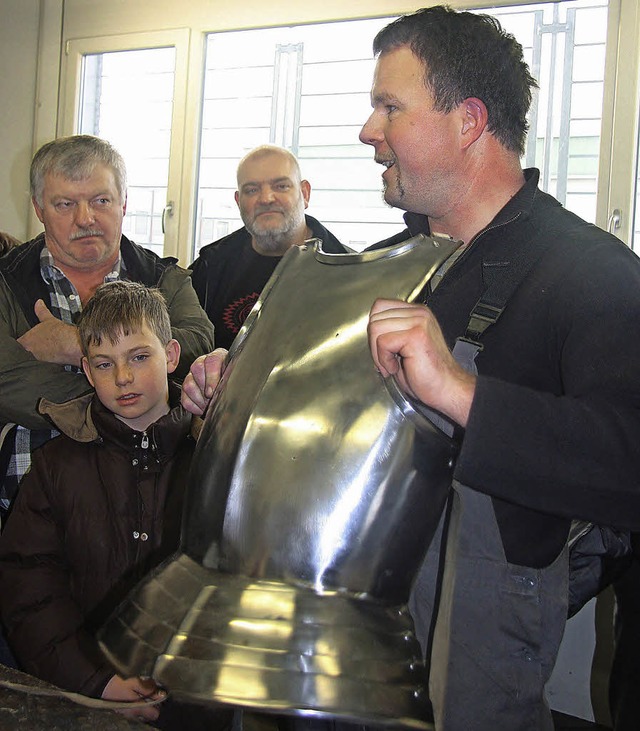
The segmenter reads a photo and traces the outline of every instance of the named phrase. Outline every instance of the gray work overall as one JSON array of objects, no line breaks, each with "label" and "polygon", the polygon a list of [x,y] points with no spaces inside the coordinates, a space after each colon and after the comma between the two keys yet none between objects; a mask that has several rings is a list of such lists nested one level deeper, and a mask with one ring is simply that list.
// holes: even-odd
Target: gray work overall
[{"label": "gray work overall", "polygon": [[[442,581],[431,647],[429,693],[433,705],[436,731],[553,731],[553,722],[543,691],[553,669],[566,622],[568,597],[568,551],[566,547],[550,566],[539,570],[507,563],[491,498],[454,481],[442,576]],[[416,579],[409,604],[422,647],[427,651],[437,582],[441,542],[437,534]],[[475,359],[477,346],[458,340],[453,352],[457,361],[471,373],[477,374]]]}]

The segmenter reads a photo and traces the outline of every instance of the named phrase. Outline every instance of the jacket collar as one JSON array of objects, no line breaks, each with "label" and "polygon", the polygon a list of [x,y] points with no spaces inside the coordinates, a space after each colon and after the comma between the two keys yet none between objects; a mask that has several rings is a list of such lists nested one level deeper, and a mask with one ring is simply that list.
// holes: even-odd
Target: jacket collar
[{"label": "jacket collar", "polygon": [[55,403],[45,398],[40,399],[37,406],[38,412],[47,418],[57,430],[65,434],[76,441],[86,443],[98,440],[99,434],[91,410],[91,404],[95,395],[92,390],[80,396],[60,404]]},{"label": "jacket collar", "polygon": [[325,226],[312,216],[305,214],[306,223],[313,235],[313,237],[321,239],[323,243],[323,250],[330,253],[344,253],[346,250],[340,242]]},{"label": "jacket collar", "polygon": [[[135,431],[114,416],[112,412],[105,408],[92,391],[59,405],[43,398],[38,402],[38,411],[52,422],[55,428],[74,440],[83,443],[95,443],[111,442],[128,452],[140,447],[142,433]],[[181,443],[198,424],[180,404],[180,387],[170,381],[170,411],[149,427],[146,433],[160,463],[176,451]]]},{"label": "jacket collar", "polygon": [[166,257],[162,258],[150,250],[136,244],[128,239],[126,236],[122,235],[121,240],[121,255],[125,265],[128,279],[145,284],[147,286],[155,286],[166,268],[171,265],[175,265],[178,260],[174,257]]},{"label": "jacket collar", "polygon": [[[30,241],[15,247],[0,259],[0,276],[4,278],[17,301],[30,327],[39,323],[33,312],[33,305],[37,299],[42,298],[48,303],[49,293],[40,273],[40,255],[45,244],[44,232]],[[127,279],[138,281],[148,286],[157,286],[162,274],[168,267],[176,264],[177,259],[170,257],[161,258],[153,252],[129,240],[126,236],[122,235],[120,249]]]}]

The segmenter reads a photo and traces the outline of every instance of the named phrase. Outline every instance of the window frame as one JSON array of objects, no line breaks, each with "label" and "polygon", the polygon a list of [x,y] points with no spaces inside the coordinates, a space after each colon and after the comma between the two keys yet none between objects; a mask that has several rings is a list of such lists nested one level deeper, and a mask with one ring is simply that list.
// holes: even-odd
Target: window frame
[{"label": "window frame", "polygon": [[72,39],[65,42],[63,66],[63,82],[58,117],[58,135],[69,135],[77,133],[81,90],[83,61],[85,56],[105,53],[144,50],[170,47],[175,49],[175,64],[167,191],[164,220],[164,256],[174,256],[180,259],[188,256],[188,246],[184,246],[186,240],[180,233],[185,214],[183,201],[189,201],[190,190],[183,187],[183,161],[187,159],[186,151],[187,87],[188,71],[190,63],[189,52],[191,31],[186,28],[168,30]]},{"label": "window frame", "polygon": [[[638,123],[640,108],[640,7],[635,0],[611,1],[609,15],[601,139],[596,221],[597,225],[613,233],[629,246],[632,242],[634,201],[636,185]],[[617,210],[620,216],[619,226],[614,229],[612,217]],[[637,250],[640,242],[636,242]]]},{"label": "window frame", "polygon": [[[206,35],[213,32],[273,27],[283,25],[396,16],[422,7],[425,2],[415,2],[409,7],[400,5],[399,0],[371,1],[355,7],[344,17],[344,9],[338,1],[339,13],[329,0],[325,6],[314,10],[307,5],[284,7],[275,15],[256,7],[238,22],[222,17],[203,0],[193,0],[186,9],[163,2],[162,25],[166,28],[176,23],[176,29],[125,33],[90,37],[88,29],[94,30],[96,23],[89,23],[91,12],[83,7],[92,4],[90,0],[69,0],[69,5],[78,5],[78,12],[66,14],[62,24],[63,52],[61,68],[57,134],[74,134],[82,54],[153,47],[176,44],[176,72],[168,199],[174,203],[174,215],[168,221],[164,253],[178,257],[183,265],[188,266],[195,237],[200,126]],[[640,44],[640,11],[636,0],[609,0],[607,45],[598,180],[596,223],[604,229],[614,208],[622,210],[621,224],[614,233],[626,243],[630,243],[631,216],[634,206],[637,137],[638,131]],[[105,18],[104,29],[130,27],[133,31],[157,16],[157,0],[139,0],[134,13],[114,10]],[[458,0],[454,6],[459,9],[493,9],[555,0],[495,0],[491,3],[474,0]],[[81,37],[67,37],[79,28],[86,30]]]}]

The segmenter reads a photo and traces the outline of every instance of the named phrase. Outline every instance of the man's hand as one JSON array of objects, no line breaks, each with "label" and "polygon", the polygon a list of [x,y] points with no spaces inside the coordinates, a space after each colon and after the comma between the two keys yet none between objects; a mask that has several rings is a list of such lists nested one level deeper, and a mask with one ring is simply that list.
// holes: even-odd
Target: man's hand
[{"label": "man's hand", "polygon": [[34,355],[38,360],[61,364],[80,366],[82,356],[77,329],[74,325],[64,323],[53,315],[41,298],[34,304],[34,311],[40,322],[16,340],[23,347]]},{"label": "man's hand", "polygon": [[221,377],[227,352],[225,349],[219,348],[212,352],[198,357],[191,366],[190,372],[183,381],[181,402],[185,409],[196,416],[202,416],[210,402],[214,391]]},{"label": "man's hand", "polygon": [[[166,696],[166,692],[158,686],[152,679],[135,677],[126,679],[114,674],[107,684],[102,694],[104,700],[132,702],[163,700]],[[119,709],[118,712],[131,719],[135,719],[147,722],[155,721],[159,716],[159,709],[155,704],[147,707],[140,707],[129,709]]]},{"label": "man's hand", "polygon": [[369,343],[374,362],[383,377],[395,376],[402,390],[421,401],[426,405],[443,413],[461,426],[466,427],[475,389],[475,377],[467,372],[456,362],[448,348],[436,318],[427,307],[399,301],[378,299],[371,309],[368,328]]}]

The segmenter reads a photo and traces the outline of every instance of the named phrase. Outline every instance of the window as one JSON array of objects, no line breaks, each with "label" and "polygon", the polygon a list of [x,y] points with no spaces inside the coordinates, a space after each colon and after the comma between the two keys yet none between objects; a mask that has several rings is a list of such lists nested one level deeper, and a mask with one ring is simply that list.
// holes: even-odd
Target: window
[{"label": "window", "polygon": [[540,187],[555,197],[568,208],[590,222],[595,222],[598,168],[604,80],[608,9],[606,0],[574,0],[565,2],[498,9],[490,11],[523,45],[526,60],[539,84],[539,91],[535,94],[529,116],[530,128],[524,164],[528,167],[535,166],[541,170]]},{"label": "window", "polygon": [[[400,211],[386,207],[381,198],[380,168],[373,161],[371,148],[359,143],[358,132],[370,113],[369,93],[374,65],[370,41],[391,17],[211,33],[211,8],[202,0],[193,0],[189,14],[167,5],[163,26],[183,24],[188,28],[94,37],[95,12],[72,0],[74,35],[65,42],[58,135],[91,128],[114,139],[123,148],[132,186],[125,231],[137,241],[181,258],[188,265],[201,245],[220,238],[241,225],[234,199],[236,165],[243,154],[258,144],[273,142],[291,148],[313,188],[309,211],[356,249],[396,233],[403,225]],[[520,40],[541,88],[534,98],[525,164],[541,168],[541,186],[583,217],[602,226],[619,221],[615,233],[630,243],[633,234],[635,198],[640,9],[637,0],[571,0],[529,3],[514,0],[511,5],[486,9]],[[147,109],[138,104],[139,114],[109,115],[112,109],[130,108],[157,87],[146,53],[174,53],[173,85],[165,99],[171,99],[170,133],[162,123],[154,132],[145,119],[137,144],[129,144],[137,135],[130,124],[143,119]],[[127,28],[131,22],[124,10],[115,9],[110,28]],[[120,60],[127,71],[117,84],[112,83],[110,65]],[[136,17],[153,14],[150,0],[140,0]],[[397,3],[372,4],[372,11],[401,11]],[[268,13],[255,10],[256,22],[268,23]],[[123,130],[105,130],[106,121],[124,126]],[[137,70],[138,61],[151,72],[149,78]],[[460,8],[475,4],[475,0],[457,0]],[[162,155],[147,155],[153,139],[154,154],[164,145]],[[79,99],[78,78],[84,86],[82,104]],[[151,174],[164,166],[160,179]],[[163,59],[157,69],[169,68]]]},{"label": "window", "polygon": [[[207,42],[194,257],[199,248],[242,225],[233,197],[237,163],[244,154],[258,144],[273,143],[289,148],[299,159],[303,175],[312,185],[309,213],[320,220],[347,245],[359,249],[394,234],[403,227],[401,212],[390,208],[382,201],[379,166],[373,162],[371,148],[360,143],[357,135],[370,112],[369,94],[374,66],[370,47],[375,33],[392,19],[381,19],[209,34]],[[595,222],[601,112],[603,93],[607,16],[607,0],[571,0],[563,2],[508,7],[489,10],[524,45],[525,57],[540,85],[530,112],[531,127],[524,164],[541,168],[541,186],[585,219]]]},{"label": "window", "polygon": [[[632,216],[633,223],[631,245],[635,252],[640,252],[640,157],[640,118],[637,126],[637,140],[635,154],[635,165],[634,188]],[[611,229],[615,224],[620,215],[620,211],[616,210],[610,215],[609,226]],[[637,114],[640,117],[640,107]]]},{"label": "window", "polygon": [[[82,39],[70,42],[70,60],[80,80],[80,89],[69,88],[69,104],[65,117],[71,121],[67,134],[75,132],[98,135],[110,141],[123,156],[127,168],[128,188],[127,213],[123,222],[123,234],[160,255],[177,252],[177,220],[173,217],[177,209],[171,201],[178,201],[180,186],[180,164],[176,150],[182,139],[181,127],[184,114],[174,112],[185,104],[184,81],[186,74],[186,36],[184,30],[144,34]],[[70,84],[76,78],[70,73]]]},{"label": "window", "polygon": [[123,233],[138,243],[154,250],[161,255],[163,251],[163,213],[167,197],[167,189],[175,60],[175,47],[85,55],[83,65],[79,131],[108,139],[122,155],[127,164],[128,189],[127,214],[123,222]]},{"label": "window", "polygon": [[387,23],[388,18],[272,29],[210,34],[207,40],[205,83],[203,106],[195,250],[242,225],[234,199],[236,167],[242,156],[258,144],[271,143],[287,147],[298,157],[303,177],[310,181],[312,189],[309,211],[346,244],[359,248],[394,234],[403,227],[401,212],[387,207],[381,199],[380,167],[373,162],[371,149],[358,141],[359,132],[370,111],[369,94],[374,67],[370,45],[375,33]]}]

